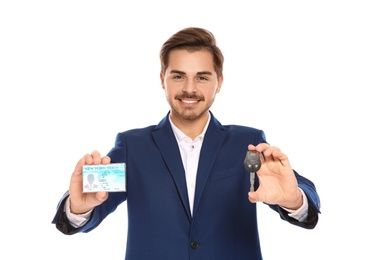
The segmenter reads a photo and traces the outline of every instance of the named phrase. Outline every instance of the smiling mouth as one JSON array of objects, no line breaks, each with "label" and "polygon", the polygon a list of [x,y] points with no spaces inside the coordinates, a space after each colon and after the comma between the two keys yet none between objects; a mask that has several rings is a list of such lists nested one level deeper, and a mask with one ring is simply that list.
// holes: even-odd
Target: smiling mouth
[{"label": "smiling mouth", "polygon": [[204,97],[195,95],[178,95],[180,96],[176,96],[175,98],[183,103],[188,104],[195,104],[201,101],[203,101],[205,100]]},{"label": "smiling mouth", "polygon": [[178,99],[182,102],[188,104],[194,104],[200,101],[198,100],[192,100],[182,99]]}]

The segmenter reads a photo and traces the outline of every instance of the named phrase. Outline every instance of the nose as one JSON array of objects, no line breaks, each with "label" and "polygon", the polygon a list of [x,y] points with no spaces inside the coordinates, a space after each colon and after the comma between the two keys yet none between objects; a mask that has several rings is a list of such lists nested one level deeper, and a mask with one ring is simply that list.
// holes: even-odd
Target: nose
[{"label": "nose", "polygon": [[198,90],[197,89],[195,82],[189,79],[188,79],[184,81],[184,84],[182,90],[184,92],[190,93],[194,93]]}]

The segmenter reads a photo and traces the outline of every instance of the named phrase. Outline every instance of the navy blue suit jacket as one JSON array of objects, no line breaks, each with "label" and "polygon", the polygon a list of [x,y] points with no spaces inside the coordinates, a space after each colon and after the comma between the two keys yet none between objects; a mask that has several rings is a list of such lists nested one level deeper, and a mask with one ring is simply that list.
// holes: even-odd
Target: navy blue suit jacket
[{"label": "navy blue suit jacket", "polygon": [[[126,250],[126,260],[145,260],[149,259],[168,260],[215,260],[243,260],[262,259],[257,224],[257,205],[249,202],[247,194],[250,188],[249,175],[245,170],[243,162],[246,154],[248,144],[256,144],[266,142],[264,132],[255,128],[233,125],[221,125],[211,113],[211,119],[202,146],[199,162],[193,212],[193,217],[190,210],[184,169],[178,146],[167,115],[159,124],[140,129],[135,129],[120,133],[116,137],[115,147],[108,153],[113,162],[126,162],[127,180],[127,192],[109,193],[109,198],[102,204],[94,209],[90,220],[85,226],[75,229],[69,225],[63,209],[63,203],[67,197],[67,192],[59,203],[57,212],[53,220],[59,230],[67,235],[79,232],[89,232],[100,224],[103,219],[127,199],[128,215],[128,236]],[[299,187],[304,190],[309,202],[309,217],[305,222],[301,223],[289,217],[286,212],[276,205],[268,205],[280,214],[280,218],[301,227],[312,229],[317,225],[320,201],[313,183],[295,172]]]}]

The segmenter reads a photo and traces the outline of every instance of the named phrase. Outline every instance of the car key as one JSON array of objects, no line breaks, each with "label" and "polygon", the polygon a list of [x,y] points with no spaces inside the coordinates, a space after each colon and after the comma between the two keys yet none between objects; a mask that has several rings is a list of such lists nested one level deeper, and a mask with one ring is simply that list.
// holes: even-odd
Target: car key
[{"label": "car key", "polygon": [[255,151],[247,151],[246,156],[244,162],[245,169],[250,173],[250,184],[251,184],[250,188],[250,192],[254,192],[254,185],[255,177],[255,173],[260,169],[261,165],[260,155],[259,152]]}]

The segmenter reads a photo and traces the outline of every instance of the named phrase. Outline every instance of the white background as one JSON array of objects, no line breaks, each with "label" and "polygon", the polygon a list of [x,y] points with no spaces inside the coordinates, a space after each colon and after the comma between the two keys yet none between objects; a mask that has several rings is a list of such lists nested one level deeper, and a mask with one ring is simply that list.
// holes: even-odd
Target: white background
[{"label": "white background", "polygon": [[169,109],[159,81],[159,51],[162,43],[175,32],[189,26],[205,27],[213,32],[225,56],[224,84],[211,110],[223,124],[243,124],[263,129],[270,143],[279,147],[289,156],[294,169],[314,181],[321,198],[322,212],[319,223],[314,230],[301,229],[280,220],[279,216],[263,204],[259,204],[259,224],[264,259],[381,259],[379,248],[380,220],[379,192],[380,156],[381,18],[380,1],[194,1],[10,1],[0,2],[0,93],[1,132],[0,136],[1,184],[1,259],[124,259],[127,224],[125,203],[91,233],[66,236],[58,232],[51,223],[59,200],[68,187],[71,172],[81,156],[96,149],[105,155],[113,145],[117,132],[158,123]]}]

